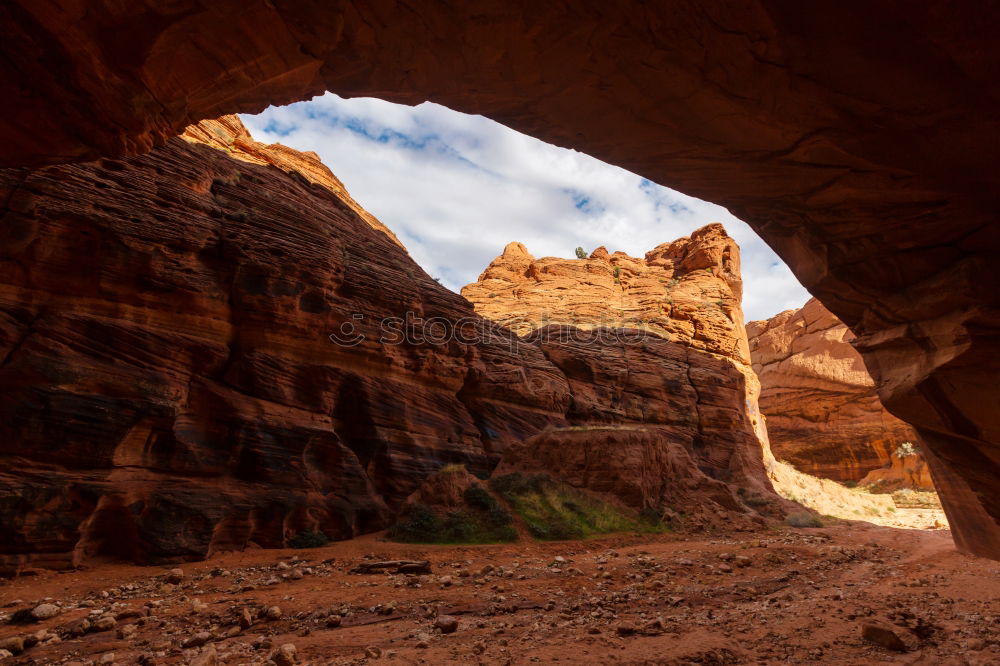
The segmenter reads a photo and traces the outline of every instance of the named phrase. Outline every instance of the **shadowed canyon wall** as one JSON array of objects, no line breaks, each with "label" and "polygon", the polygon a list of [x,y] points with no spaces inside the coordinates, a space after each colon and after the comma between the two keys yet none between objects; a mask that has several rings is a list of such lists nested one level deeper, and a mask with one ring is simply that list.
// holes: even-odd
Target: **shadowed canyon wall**
[{"label": "shadowed canyon wall", "polygon": [[[753,367],[761,382],[760,409],[766,418],[768,435],[774,456],[809,474],[839,481],[861,481],[870,471],[879,470],[879,480],[933,491],[926,464],[918,452],[905,461],[894,455],[904,443],[915,443],[918,437],[911,427],[884,410],[860,355],[850,344],[854,337],[849,329],[815,299],[810,299],[802,308],[783,312],[766,321],[750,322],[747,327]],[[891,475],[898,470],[898,480]]]},{"label": "shadowed canyon wall", "polygon": [[[568,399],[565,379],[536,348],[505,345],[503,332],[470,345],[422,343],[420,321],[406,341],[398,340],[405,324],[381,331],[383,317],[468,318],[493,330],[465,301],[429,278],[375,219],[360,211],[316,157],[253,142],[235,116],[203,125],[143,157],[0,173],[5,240],[0,251],[0,512],[7,568],[32,563],[61,567],[100,554],[147,560],[194,556],[247,545],[279,546],[300,531],[319,529],[338,539],[377,529],[429,471],[457,461],[480,473],[489,472],[503,443],[536,433],[545,423],[561,423]],[[346,321],[366,338],[345,335],[343,346],[330,340]]]},{"label": "shadowed canyon wall", "polygon": [[304,99],[326,90],[411,103],[432,100],[465,112],[480,113],[554,144],[574,147],[660,183],[720,204],[751,224],[789,264],[806,287],[851,329],[888,410],[917,428],[961,549],[1000,557],[1000,292],[995,287],[995,258],[1000,248],[1000,171],[1000,49],[994,48],[1000,14],[990,0],[914,3],[890,0],[805,3],[788,0],[749,0],[740,3],[526,2],[402,5],[388,0],[335,6],[311,0],[104,2],[18,0],[0,5],[0,98],[8,100],[0,125],[2,165],[37,165],[144,152],[199,119]]},{"label": "shadowed canyon wall", "polygon": [[[650,424],[702,464],[696,476],[715,493],[735,499],[737,489],[768,492],[757,441],[730,430],[743,420],[743,375],[706,352],[658,340],[647,350],[559,336],[535,344],[476,314],[469,302],[427,277],[385,227],[356,204],[314,154],[254,142],[235,116],[203,122],[145,156],[42,168],[0,170],[0,198],[5,204],[0,252],[0,487],[0,570],[10,572],[29,566],[67,567],[93,557],[112,556],[147,562],[194,558],[251,544],[277,548],[302,531],[318,530],[339,539],[379,529],[430,472],[457,462],[480,475],[489,474],[506,449],[545,430],[585,426]],[[670,378],[648,363],[645,358],[670,359]],[[729,508],[751,513],[737,498]]]}]

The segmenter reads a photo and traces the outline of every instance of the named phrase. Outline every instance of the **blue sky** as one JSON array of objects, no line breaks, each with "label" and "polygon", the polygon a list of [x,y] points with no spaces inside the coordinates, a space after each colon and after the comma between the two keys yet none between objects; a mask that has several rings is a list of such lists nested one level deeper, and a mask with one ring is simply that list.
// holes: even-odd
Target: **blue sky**
[{"label": "blue sky", "polygon": [[353,197],[397,234],[418,264],[455,292],[476,278],[509,241],[522,241],[535,256],[573,257],[577,245],[589,251],[601,245],[640,257],[657,245],[685,235],[709,222],[722,222],[741,247],[744,284],[744,309],[747,320],[760,319],[803,304],[809,296],[782,262],[748,226],[722,207],[676,192],[576,151],[555,147],[482,117],[463,114],[429,102],[413,107],[368,98],[344,99],[330,93],[307,102],[269,108],[260,114],[240,116],[256,140],[315,151],[343,182]]}]

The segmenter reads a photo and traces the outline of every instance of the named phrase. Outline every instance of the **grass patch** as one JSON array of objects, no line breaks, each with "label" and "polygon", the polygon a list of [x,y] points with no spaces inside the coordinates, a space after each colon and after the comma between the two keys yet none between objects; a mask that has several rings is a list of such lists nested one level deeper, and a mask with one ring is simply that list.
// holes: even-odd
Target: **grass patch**
[{"label": "grass patch", "polygon": [[498,543],[516,541],[517,535],[511,515],[481,486],[476,485],[468,487],[463,495],[464,507],[439,515],[425,505],[419,504],[412,507],[402,519],[388,530],[389,539],[406,543],[471,544]]},{"label": "grass patch", "polygon": [[743,498],[744,503],[751,507],[760,507],[769,505],[772,501],[758,494],[752,494]]},{"label": "grass patch", "polygon": [[598,499],[544,474],[529,475],[514,473],[495,478],[491,482],[491,486],[517,513],[524,521],[530,533],[536,538],[544,540],[565,540],[585,538],[594,535],[618,532],[665,532],[669,529],[659,521],[659,511],[649,510],[634,514]]},{"label": "grass patch", "polygon": [[819,528],[824,526],[820,518],[809,512],[796,512],[788,515],[785,521],[789,526],[801,528]]}]

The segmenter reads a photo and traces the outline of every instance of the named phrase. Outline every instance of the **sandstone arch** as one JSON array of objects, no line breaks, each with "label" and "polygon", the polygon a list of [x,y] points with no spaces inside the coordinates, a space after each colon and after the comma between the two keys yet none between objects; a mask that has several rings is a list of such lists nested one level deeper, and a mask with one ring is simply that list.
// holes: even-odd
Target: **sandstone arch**
[{"label": "sandstone arch", "polygon": [[86,2],[62,0],[44,4],[15,0],[0,7],[0,99],[7,100],[0,123],[0,165],[30,166],[144,152],[198,119],[300,100],[326,90],[414,103],[429,99],[459,110],[486,115],[552,143],[571,146],[680,190],[727,206],[750,224],[783,256],[810,291],[852,328],[888,409],[916,426],[923,438],[960,548],[1000,557],[1000,339],[1000,303],[994,264],[999,244],[1000,52],[994,45],[1000,14],[989,0],[911,4],[895,0],[802,3],[785,0],[748,0],[737,5],[680,0],[672,3],[610,2],[397,3],[385,0],[333,7],[319,0]]}]

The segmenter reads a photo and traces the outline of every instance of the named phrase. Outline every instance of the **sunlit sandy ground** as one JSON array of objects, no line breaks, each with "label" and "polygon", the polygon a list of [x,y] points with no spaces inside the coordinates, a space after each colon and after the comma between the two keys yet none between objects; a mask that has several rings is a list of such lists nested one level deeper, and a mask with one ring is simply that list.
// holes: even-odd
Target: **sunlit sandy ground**
[{"label": "sunlit sandy ground", "polygon": [[917,508],[897,503],[892,494],[876,494],[861,488],[849,488],[834,481],[818,478],[802,473],[787,463],[773,461],[768,464],[768,473],[776,490],[781,496],[799,503],[824,516],[849,520],[860,520],[887,527],[915,529],[948,529],[947,519],[934,493],[903,493],[928,506]]}]

